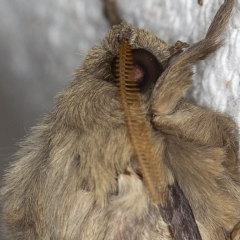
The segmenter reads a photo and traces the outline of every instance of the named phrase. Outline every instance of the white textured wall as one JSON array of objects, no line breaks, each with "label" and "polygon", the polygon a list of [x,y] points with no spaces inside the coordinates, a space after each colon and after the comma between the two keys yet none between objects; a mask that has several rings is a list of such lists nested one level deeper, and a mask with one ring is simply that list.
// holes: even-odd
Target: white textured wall
[{"label": "white textured wall", "polygon": [[[53,104],[53,98],[71,78],[70,74],[81,62],[82,58],[89,48],[100,41],[110,28],[102,13],[101,0],[4,0],[0,0],[0,157],[2,166],[8,162],[10,156],[16,149],[15,142],[22,138],[28,128],[36,124],[44,113],[51,111]],[[186,41],[191,44],[201,39],[204,35],[213,17],[223,0],[204,0],[204,4],[201,8],[195,0],[117,0],[122,17],[134,25],[148,29],[171,44],[178,40]],[[240,41],[240,0],[237,0],[235,9],[226,32],[225,31],[226,44],[219,52],[197,66],[194,81],[194,87],[191,93],[199,104],[206,105],[222,111],[226,111],[233,116],[240,126],[240,93],[239,84],[240,70],[239,65],[240,51],[238,45]]]}]

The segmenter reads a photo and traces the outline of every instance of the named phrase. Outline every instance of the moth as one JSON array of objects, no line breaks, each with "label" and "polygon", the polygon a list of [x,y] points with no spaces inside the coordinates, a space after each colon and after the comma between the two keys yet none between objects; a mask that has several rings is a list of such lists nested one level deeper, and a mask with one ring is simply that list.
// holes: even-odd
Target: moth
[{"label": "moth", "polygon": [[141,240],[200,239],[207,240],[240,239],[240,182],[238,170],[238,138],[236,134],[237,126],[228,115],[195,105],[184,98],[184,94],[191,85],[192,66],[218,49],[223,44],[219,37],[226,27],[234,4],[234,0],[225,0],[209,27],[205,38],[183,51],[183,44],[171,46],[147,30],[136,28],[125,22],[114,26],[103,41],[88,52],[82,65],[75,72],[73,81],[57,96],[55,110],[43,119],[39,125],[33,128],[31,134],[21,143],[21,147],[15,156],[15,160],[6,172],[1,192],[2,220],[6,236],[10,239],[38,240],[43,239],[58,240],[62,239],[85,240],[95,239],[99,240],[136,239]]}]

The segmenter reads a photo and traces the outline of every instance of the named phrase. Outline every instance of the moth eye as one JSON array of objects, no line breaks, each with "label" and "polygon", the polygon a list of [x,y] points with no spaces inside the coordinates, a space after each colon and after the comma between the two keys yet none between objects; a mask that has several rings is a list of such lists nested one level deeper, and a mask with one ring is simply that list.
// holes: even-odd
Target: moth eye
[{"label": "moth eye", "polygon": [[[139,88],[141,93],[142,93],[146,92],[149,88],[155,84],[158,78],[164,70],[162,65],[161,65],[153,54],[144,49],[133,49],[132,52],[133,56],[135,79],[138,83]],[[116,63],[116,59],[115,57],[111,65],[111,69],[114,76],[115,76]]]},{"label": "moth eye", "polygon": [[146,50],[142,49],[134,49],[132,50],[133,54],[133,58],[135,69],[135,77],[138,83],[141,92],[145,92],[148,88],[155,84],[159,76],[160,76],[163,71],[163,67],[162,66],[157,60],[155,56]]}]

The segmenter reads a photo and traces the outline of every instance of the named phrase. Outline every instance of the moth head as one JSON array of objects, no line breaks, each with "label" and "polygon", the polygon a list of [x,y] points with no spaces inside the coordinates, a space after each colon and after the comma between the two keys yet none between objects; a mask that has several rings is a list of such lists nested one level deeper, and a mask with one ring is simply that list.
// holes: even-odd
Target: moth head
[{"label": "moth head", "polygon": [[[119,44],[122,39],[127,39],[132,48],[132,52],[134,65],[135,79],[139,86],[140,94],[149,93],[149,91],[155,84],[159,77],[166,68],[170,58],[173,54],[172,47],[147,30],[135,28],[131,25],[125,22],[123,22],[119,25],[114,26],[102,43],[102,44],[95,47],[89,52],[85,59],[85,63],[88,63],[83,67],[93,72],[94,75],[104,80],[112,83],[116,82],[115,72],[116,64],[116,59],[119,49]],[[98,53],[98,57],[96,58],[96,53]]]},{"label": "moth head", "polygon": [[[150,98],[157,83],[168,66],[169,60],[174,53],[179,51],[175,51],[172,46],[168,44],[147,30],[136,28],[125,22],[113,27],[103,41],[89,50],[80,68],[76,70],[74,75],[75,79],[57,99],[58,104],[64,110],[63,117],[68,124],[80,124],[80,126],[85,122],[84,127],[95,128],[99,125],[108,127],[110,123],[118,125],[124,122],[122,116],[116,79],[114,72],[116,58],[119,52],[119,45],[122,39],[127,39],[128,43],[131,47],[133,55],[133,59],[135,70],[135,79],[139,86],[140,96],[144,111],[148,114],[150,107]],[[92,117],[89,116],[91,112]]]}]

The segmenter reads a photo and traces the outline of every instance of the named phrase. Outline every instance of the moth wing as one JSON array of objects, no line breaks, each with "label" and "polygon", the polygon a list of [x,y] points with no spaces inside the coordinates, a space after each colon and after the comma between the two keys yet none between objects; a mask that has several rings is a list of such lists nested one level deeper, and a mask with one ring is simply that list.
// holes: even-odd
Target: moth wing
[{"label": "moth wing", "polygon": [[200,235],[198,227],[195,220],[190,206],[187,200],[179,186],[176,182],[173,185],[169,186],[167,199],[163,207],[159,207],[164,221],[169,225],[169,230],[174,240],[200,240],[202,239]]}]

